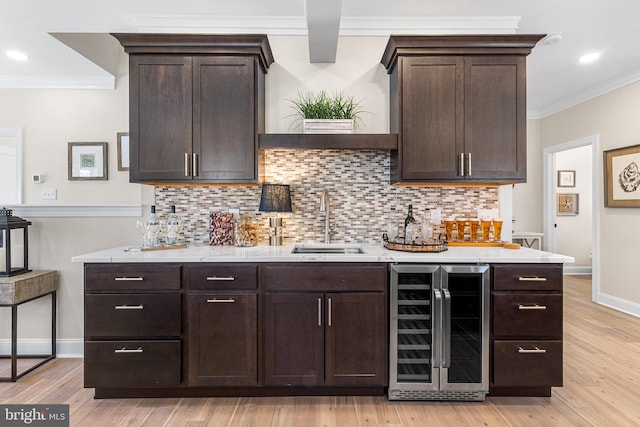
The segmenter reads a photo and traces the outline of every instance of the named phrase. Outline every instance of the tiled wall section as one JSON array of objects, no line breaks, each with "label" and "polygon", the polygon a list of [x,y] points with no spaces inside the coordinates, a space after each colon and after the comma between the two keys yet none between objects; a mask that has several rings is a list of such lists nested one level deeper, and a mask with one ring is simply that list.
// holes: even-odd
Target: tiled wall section
[{"label": "tiled wall section", "polygon": [[[333,230],[331,237],[333,242],[380,242],[382,234],[402,223],[406,215],[408,204],[413,204],[415,218],[420,221],[426,208],[442,208],[443,217],[476,217],[478,208],[489,209],[498,207],[498,188],[490,186],[447,186],[437,187],[415,186],[393,186],[389,184],[389,153],[382,151],[334,150],[268,150],[266,154],[266,182],[291,184],[293,213],[283,214],[285,243],[323,242],[324,232],[324,214],[319,211],[320,196],[323,189],[328,190],[330,202],[330,219]],[[202,241],[207,232],[209,212],[238,208],[243,213],[255,213],[258,208],[261,190],[259,185],[217,185],[213,186],[158,186],[155,190],[156,205],[160,215],[166,217],[170,205],[174,204],[183,221],[187,241]],[[267,236],[266,219],[262,222],[265,227],[261,242],[265,243]]]}]

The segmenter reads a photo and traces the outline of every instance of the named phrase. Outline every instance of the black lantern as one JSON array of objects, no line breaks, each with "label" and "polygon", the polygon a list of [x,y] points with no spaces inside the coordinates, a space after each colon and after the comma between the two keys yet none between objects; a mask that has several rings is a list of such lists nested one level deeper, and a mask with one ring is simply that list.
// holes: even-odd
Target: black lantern
[{"label": "black lantern", "polygon": [[31,222],[12,215],[12,211],[3,207],[0,211],[0,276],[12,276],[30,271],[28,268],[28,227]]}]

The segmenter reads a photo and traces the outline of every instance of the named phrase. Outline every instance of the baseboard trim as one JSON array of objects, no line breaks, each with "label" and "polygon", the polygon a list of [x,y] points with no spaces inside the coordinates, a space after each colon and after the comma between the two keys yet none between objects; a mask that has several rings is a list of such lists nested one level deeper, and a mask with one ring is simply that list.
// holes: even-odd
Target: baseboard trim
[{"label": "baseboard trim", "polygon": [[599,293],[596,302],[602,305],[633,316],[640,318],[640,304],[636,303],[603,293]]},{"label": "baseboard trim", "polygon": [[[83,339],[57,339],[56,344],[57,353],[56,357],[61,358],[83,358],[84,354],[84,343]],[[17,339],[18,355],[23,354],[50,354],[51,350],[51,339]],[[10,355],[11,346],[10,339],[0,339],[0,354],[6,356]]]},{"label": "baseboard trim", "polygon": [[570,266],[564,265],[563,272],[566,275],[592,275],[592,267],[590,266]]}]

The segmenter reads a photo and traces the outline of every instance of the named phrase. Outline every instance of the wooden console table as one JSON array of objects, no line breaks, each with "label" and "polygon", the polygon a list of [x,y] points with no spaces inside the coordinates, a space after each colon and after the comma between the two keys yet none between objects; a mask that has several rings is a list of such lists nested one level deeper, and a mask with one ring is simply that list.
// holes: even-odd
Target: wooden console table
[{"label": "wooden console table", "polygon": [[[7,377],[0,377],[0,382],[13,382],[50,360],[56,358],[56,292],[58,288],[58,271],[33,271],[9,277],[0,277],[0,307],[11,307],[11,350],[10,355],[2,355],[1,358],[11,358],[11,375]],[[51,323],[51,354],[41,355],[17,355],[17,309],[19,305],[48,295],[51,295],[52,318]],[[37,358],[42,360],[20,373],[17,370],[17,358]]]},{"label": "wooden console table", "polygon": [[537,249],[542,250],[542,239],[545,233],[538,232],[518,231],[514,231],[512,235],[512,239],[514,242],[518,241],[524,246],[532,248],[534,244],[537,246]]}]

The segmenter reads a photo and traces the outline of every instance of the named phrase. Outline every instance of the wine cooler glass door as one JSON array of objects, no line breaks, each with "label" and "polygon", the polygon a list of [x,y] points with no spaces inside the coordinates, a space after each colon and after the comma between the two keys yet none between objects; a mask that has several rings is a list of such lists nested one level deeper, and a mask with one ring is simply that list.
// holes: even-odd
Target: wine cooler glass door
[{"label": "wine cooler glass door", "polygon": [[424,390],[437,389],[438,381],[434,347],[434,332],[439,329],[437,323],[439,306],[435,302],[435,298],[440,298],[440,292],[436,289],[439,282],[439,266],[432,266],[392,265],[390,313],[391,320],[390,349],[390,390]]},{"label": "wine cooler glass door", "polygon": [[488,390],[488,376],[489,314],[488,310],[489,292],[489,266],[442,266],[443,318],[443,344],[442,361],[440,373],[440,385],[442,390]]}]

